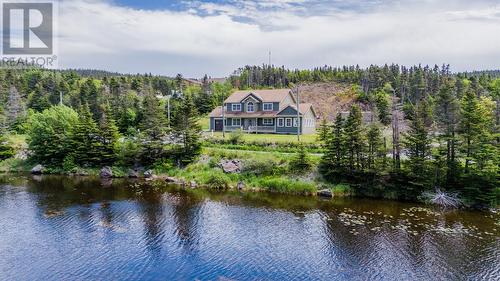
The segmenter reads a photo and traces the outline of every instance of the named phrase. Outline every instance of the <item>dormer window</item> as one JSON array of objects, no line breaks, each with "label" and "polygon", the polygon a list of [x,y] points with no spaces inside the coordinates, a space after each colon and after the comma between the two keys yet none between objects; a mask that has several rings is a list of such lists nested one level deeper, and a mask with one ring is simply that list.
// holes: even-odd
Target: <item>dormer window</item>
[{"label": "dormer window", "polygon": [[232,104],[232,108],[231,106],[232,111],[241,111],[241,104]]},{"label": "dormer window", "polygon": [[248,102],[247,105],[247,112],[254,112],[255,110],[255,106],[253,102]]},{"label": "dormer window", "polygon": [[264,103],[263,106],[263,111],[273,111],[273,103]]}]

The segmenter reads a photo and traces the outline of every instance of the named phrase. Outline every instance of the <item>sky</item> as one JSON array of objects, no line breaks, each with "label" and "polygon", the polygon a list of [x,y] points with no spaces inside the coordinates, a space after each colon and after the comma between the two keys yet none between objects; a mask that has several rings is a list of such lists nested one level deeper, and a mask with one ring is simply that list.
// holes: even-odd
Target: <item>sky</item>
[{"label": "sky", "polygon": [[173,76],[180,72],[186,77],[201,77],[205,74],[214,77],[228,76],[239,67],[267,63],[271,51],[271,62],[275,65],[291,68],[311,68],[324,65],[361,65],[396,63],[405,65],[450,63],[453,71],[500,69],[500,0],[386,0],[355,1],[351,0],[221,0],[199,1],[145,0],[60,0],[57,23],[59,68],[89,68],[131,73],[149,73]]}]

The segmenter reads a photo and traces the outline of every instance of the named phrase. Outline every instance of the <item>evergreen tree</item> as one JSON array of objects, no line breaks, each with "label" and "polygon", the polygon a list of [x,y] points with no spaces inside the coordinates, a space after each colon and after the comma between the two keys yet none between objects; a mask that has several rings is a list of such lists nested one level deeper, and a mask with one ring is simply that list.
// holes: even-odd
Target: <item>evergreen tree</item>
[{"label": "evergreen tree", "polygon": [[166,126],[167,122],[164,113],[163,107],[158,99],[153,94],[146,94],[142,103],[141,118],[139,126],[140,126],[142,138],[142,148],[141,159],[144,164],[150,165],[159,160],[165,158],[166,151],[164,145],[167,130]]},{"label": "evergreen tree", "polygon": [[100,123],[100,139],[101,144],[100,159],[101,164],[105,165],[109,165],[113,164],[116,158],[116,146],[120,135],[111,111],[109,104],[103,106]]},{"label": "evergreen tree", "polygon": [[79,116],[79,121],[75,128],[72,140],[72,155],[76,163],[85,166],[93,166],[99,164],[101,160],[100,157],[100,152],[102,148],[102,144],[99,140],[99,130],[97,125],[93,118],[88,105],[84,104],[81,109]]},{"label": "evergreen tree", "polygon": [[349,169],[352,171],[356,170],[361,170],[363,163],[362,158],[363,154],[364,142],[362,120],[362,115],[360,107],[357,105],[353,105],[344,126],[345,138],[345,143],[347,151],[347,158]]},{"label": "evergreen tree", "polygon": [[323,118],[320,125],[319,129],[318,138],[317,136],[318,141],[323,143],[323,146],[327,146],[328,138],[330,137],[331,129],[330,125],[327,122],[326,118]]},{"label": "evergreen tree", "polygon": [[324,155],[321,161],[320,170],[324,176],[329,176],[333,172],[340,172],[343,165],[342,161],[345,153],[344,144],[344,122],[341,113],[338,113],[335,122],[327,133],[325,142],[326,150]]},{"label": "evergreen tree", "polygon": [[201,151],[201,144],[200,140],[201,136],[201,128],[198,122],[198,114],[191,95],[185,95],[178,112],[175,116],[175,121],[173,125],[174,134],[180,141],[181,146],[179,155],[183,164],[187,164],[193,161],[198,156]]},{"label": "evergreen tree", "polygon": [[36,111],[40,112],[50,107],[51,105],[48,98],[44,93],[42,87],[38,86],[36,86],[34,92],[30,95],[28,105],[28,107]]},{"label": "evergreen tree", "polygon": [[453,80],[448,78],[444,80],[437,96],[435,113],[438,127],[443,133],[437,138],[446,144],[445,150],[446,160],[446,180],[451,184],[456,181],[456,177],[458,172],[458,162],[456,157],[457,139],[456,133],[459,120],[460,108],[459,102],[456,96],[455,87]]},{"label": "evergreen tree", "polygon": [[379,121],[384,125],[388,126],[391,122],[390,105],[390,94],[394,91],[389,83],[387,83],[384,87],[384,89],[378,92],[377,93],[375,99],[378,116]]},{"label": "evergreen tree", "polygon": [[299,148],[299,152],[297,154],[290,162],[290,167],[291,171],[296,172],[300,172],[302,173],[310,171],[312,167],[312,162],[303,145],[302,144]]},{"label": "evergreen tree", "polygon": [[427,107],[425,102],[421,102],[416,107],[409,125],[409,129],[405,136],[404,144],[409,158],[409,167],[413,176],[423,179],[427,176],[427,161],[430,154],[430,145],[431,141],[429,135],[429,131],[425,124]]},{"label": "evergreen tree", "polygon": [[374,123],[369,126],[369,129],[367,135],[368,148],[367,157],[367,169],[377,169],[377,160],[382,157],[385,157],[385,153],[383,150],[382,134],[379,125]]}]

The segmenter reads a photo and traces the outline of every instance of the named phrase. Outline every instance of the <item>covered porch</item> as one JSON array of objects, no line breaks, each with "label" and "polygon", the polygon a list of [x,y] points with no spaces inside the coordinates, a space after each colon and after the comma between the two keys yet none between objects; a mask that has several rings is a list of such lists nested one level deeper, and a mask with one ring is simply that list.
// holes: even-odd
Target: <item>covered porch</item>
[{"label": "covered porch", "polygon": [[226,118],[225,127],[225,131],[229,132],[239,130],[249,133],[276,133],[276,122],[275,118],[261,118],[255,117],[247,118],[241,117],[243,118],[237,118],[231,117],[233,118]]}]

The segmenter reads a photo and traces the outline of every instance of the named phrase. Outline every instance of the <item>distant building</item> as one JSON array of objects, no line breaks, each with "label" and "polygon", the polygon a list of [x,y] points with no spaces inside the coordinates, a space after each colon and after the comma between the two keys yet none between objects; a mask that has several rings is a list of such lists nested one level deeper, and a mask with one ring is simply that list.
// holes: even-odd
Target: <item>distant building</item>
[{"label": "distant building", "polygon": [[238,91],[234,93],[224,101],[224,113],[222,106],[215,108],[210,114],[210,130],[217,131],[222,131],[225,126],[225,131],[230,131],[241,130],[258,133],[292,134],[296,134],[300,123],[300,134],[310,134],[315,132],[317,116],[312,104],[304,103],[299,105],[300,120],[298,120],[296,100],[290,89],[276,89],[274,90],[258,90]]}]

